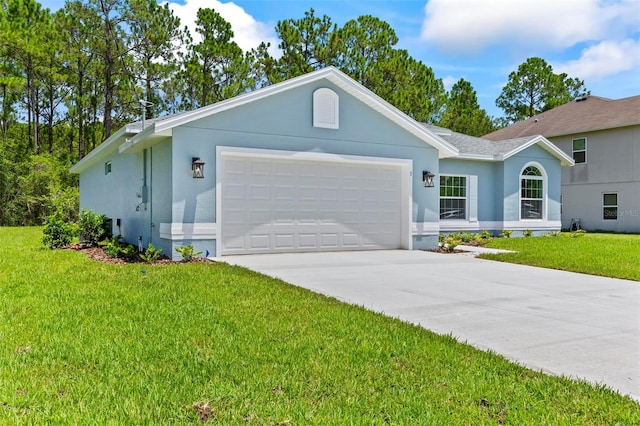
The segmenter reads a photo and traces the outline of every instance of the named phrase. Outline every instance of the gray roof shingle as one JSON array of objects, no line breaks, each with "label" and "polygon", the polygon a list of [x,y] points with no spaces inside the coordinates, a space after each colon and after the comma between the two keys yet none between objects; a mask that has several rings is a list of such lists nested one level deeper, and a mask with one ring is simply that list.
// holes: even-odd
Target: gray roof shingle
[{"label": "gray roof shingle", "polygon": [[426,125],[427,128],[449,143],[457,148],[461,154],[484,156],[497,157],[507,154],[526,144],[534,138],[529,136],[503,140],[495,141],[454,132],[450,130],[435,126]]}]

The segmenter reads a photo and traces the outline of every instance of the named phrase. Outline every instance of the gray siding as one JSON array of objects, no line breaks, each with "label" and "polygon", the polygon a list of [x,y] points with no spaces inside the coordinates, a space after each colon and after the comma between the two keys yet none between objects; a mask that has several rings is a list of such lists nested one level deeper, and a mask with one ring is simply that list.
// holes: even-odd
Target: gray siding
[{"label": "gray siding", "polygon": [[[590,230],[606,230],[620,232],[640,232],[640,125],[628,127],[576,134],[550,138],[558,147],[571,156],[573,139],[587,138],[587,161],[562,171],[562,189],[563,199],[562,222],[563,228],[569,228],[572,219],[580,219],[583,227]],[[603,193],[618,193],[618,220],[603,220],[602,197]]]}]

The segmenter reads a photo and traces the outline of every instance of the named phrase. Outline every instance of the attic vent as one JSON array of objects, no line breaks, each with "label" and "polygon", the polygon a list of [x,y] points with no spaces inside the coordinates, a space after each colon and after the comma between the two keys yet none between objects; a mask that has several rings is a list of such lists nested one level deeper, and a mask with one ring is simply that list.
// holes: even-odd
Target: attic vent
[{"label": "attic vent", "polygon": [[320,88],[313,92],[313,126],[318,128],[339,129],[339,97],[335,92],[327,88]]}]

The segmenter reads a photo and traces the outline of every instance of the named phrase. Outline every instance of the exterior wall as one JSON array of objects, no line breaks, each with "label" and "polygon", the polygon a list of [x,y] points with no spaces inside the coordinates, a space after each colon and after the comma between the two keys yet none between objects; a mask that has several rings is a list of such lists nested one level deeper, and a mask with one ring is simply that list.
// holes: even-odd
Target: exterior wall
[{"label": "exterior wall", "polygon": [[[522,231],[527,229],[539,232],[555,230],[560,230],[560,219],[561,165],[559,160],[555,158],[541,147],[534,145],[509,158],[504,161],[503,187],[504,201],[504,209],[503,224],[504,228],[516,231]],[[520,218],[520,180],[523,169],[529,165],[533,165],[541,168],[544,176],[544,203],[542,220],[528,220]]]},{"label": "exterior wall", "polygon": [[164,222],[170,222],[172,217],[172,197],[173,193],[172,182],[172,143],[170,139],[169,139],[148,149],[148,160],[151,165],[148,176],[149,195],[151,202],[149,207],[151,219],[150,230],[150,241],[153,245],[162,249],[162,254],[171,257],[175,251],[169,241],[160,237],[160,224]]},{"label": "exterior wall", "polygon": [[[582,227],[589,230],[604,230],[620,232],[640,232],[640,170],[640,125],[555,137],[549,139],[571,157],[573,139],[587,138],[587,157],[585,163],[578,163],[574,167],[563,170],[562,177],[562,192],[563,196],[562,227],[568,230],[572,219],[580,219]],[[602,193],[618,193],[618,220],[603,220],[602,203]]]},{"label": "exterior wall", "polygon": [[[142,169],[143,154],[119,155],[116,151],[104,160],[92,166],[80,175],[80,209],[92,210],[99,214],[103,214],[114,221],[112,231],[114,235],[120,234],[126,241],[136,244],[139,236],[147,239],[149,227],[149,213],[138,194],[141,194],[143,182],[142,175]],[[106,161],[111,161],[111,174],[105,174],[105,165]],[[117,219],[120,219],[121,227],[117,228]]]},{"label": "exterior wall", "polygon": [[[173,129],[172,157],[173,191],[171,224],[164,224],[164,228],[177,226],[181,223],[194,224],[192,234],[211,254],[215,253],[216,213],[216,147],[220,146],[292,151],[300,151],[404,159],[413,159],[412,220],[414,224],[413,242],[414,248],[432,248],[437,245],[439,197],[437,188],[425,188],[422,182],[422,170],[428,170],[438,175],[439,171],[438,151],[404,130],[355,98],[328,82],[322,81],[294,89],[229,110]],[[329,87],[340,96],[340,129],[316,128],[312,127],[312,92],[319,87]],[[200,157],[205,163],[205,179],[192,179],[191,174],[191,157]]]},{"label": "exterior wall", "polygon": [[[498,224],[502,219],[502,192],[495,190],[496,186],[502,183],[502,162],[453,159],[443,159],[440,163],[440,174],[471,176],[477,176],[477,194],[475,194],[477,201],[477,221],[469,220],[464,221],[458,220],[440,220],[440,228],[444,231],[453,231],[464,230],[475,231],[484,230],[495,231],[503,229]],[[469,178],[468,181],[467,208],[473,194],[469,194]]]}]

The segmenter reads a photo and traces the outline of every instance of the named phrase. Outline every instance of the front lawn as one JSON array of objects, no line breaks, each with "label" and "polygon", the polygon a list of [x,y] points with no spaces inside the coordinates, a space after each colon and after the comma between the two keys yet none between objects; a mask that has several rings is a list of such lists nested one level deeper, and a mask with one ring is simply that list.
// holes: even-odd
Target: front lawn
[{"label": "front lawn", "polygon": [[518,253],[496,254],[485,254],[479,257],[495,260],[570,271],[640,281],[640,235],[588,233],[584,234],[564,233],[559,237],[499,238],[490,240],[486,245],[487,247],[513,250]]},{"label": "front lawn", "polygon": [[517,366],[499,357],[405,323],[312,293],[244,269],[223,264],[198,263],[151,266],[136,264],[117,265],[97,263],[79,252],[41,248],[39,228],[0,228],[0,424],[172,424],[193,423],[265,425],[423,424],[428,425],[473,424],[640,424],[640,404],[607,389],[546,375]]}]

